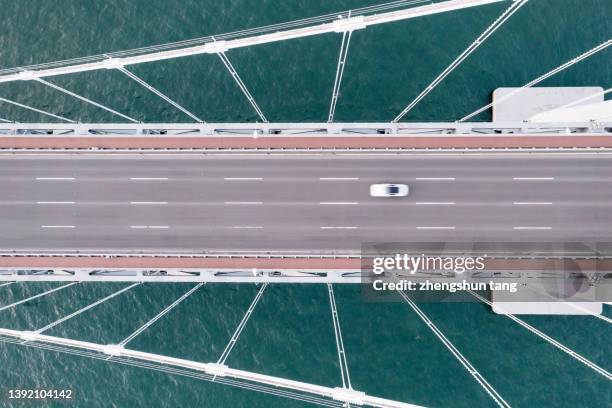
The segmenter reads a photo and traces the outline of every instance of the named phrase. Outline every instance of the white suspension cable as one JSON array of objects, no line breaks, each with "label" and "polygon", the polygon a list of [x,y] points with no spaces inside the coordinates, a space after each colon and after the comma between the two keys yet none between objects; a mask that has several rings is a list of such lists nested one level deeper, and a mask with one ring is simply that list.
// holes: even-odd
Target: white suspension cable
[{"label": "white suspension cable", "polygon": [[13,303],[2,307],[0,307],[0,311],[2,311],[19,305],[35,299],[52,293],[63,289],[77,284],[80,282],[73,282],[68,284],[67,284],[44,292],[30,297]]},{"label": "white suspension cable", "polygon": [[352,31],[344,31],[342,35],[342,40],[338,60],[336,73],[328,118],[328,122],[333,122],[337,101],[339,94],[340,87],[346,63],[350,41],[352,35]]},{"label": "white suspension cable", "polygon": [[605,322],[609,324],[612,324],[612,319],[606,316],[599,314],[593,312],[588,309],[581,306],[573,303],[571,302],[562,302],[565,304],[584,313],[586,313]]},{"label": "white suspension cable", "polygon": [[[283,29],[294,28],[314,23],[332,21],[340,16],[345,16],[352,14],[353,16],[379,12],[427,2],[431,3],[431,0],[401,0],[339,12],[331,13],[325,15],[275,24],[247,29],[217,35],[213,36],[217,39],[230,39],[237,38],[248,35],[279,31]],[[207,36],[192,39],[121,51],[104,54],[63,60],[26,66],[17,67],[0,70],[0,75],[18,72],[52,67],[56,67],[69,64],[94,62],[98,60],[103,60],[109,56],[114,57],[132,56],[148,52],[160,51],[184,46],[204,44],[213,40],[212,36]]]},{"label": "white suspension cable", "polygon": [[[206,40],[191,46],[175,47],[168,47],[165,51],[147,52],[137,52],[133,55],[123,56],[129,52],[119,53],[112,53],[108,55],[115,58],[124,66],[200,54],[221,52],[216,40],[223,40],[223,52],[229,49],[253,46],[254,45],[343,31],[347,29],[356,29],[381,24],[475,7],[499,2],[507,0],[447,0],[420,6],[401,9],[380,13],[356,16],[348,21],[343,21],[341,25],[334,19],[328,22],[314,25],[300,25],[296,28],[285,30],[268,30],[263,34],[251,36],[242,36],[227,38],[223,34],[214,38],[210,36]],[[23,67],[22,69],[10,69],[6,71],[0,71],[0,83],[26,79],[30,81],[34,77],[44,77],[109,68],[107,61],[100,56],[87,57],[66,63],[50,63],[46,68],[42,69],[38,66]],[[413,4],[409,2],[404,4]]]},{"label": "white suspension cable", "polygon": [[237,341],[241,333],[253,312],[257,304],[263,295],[264,292],[268,285],[268,283],[264,283],[259,290],[232,336],[221,355],[216,364],[224,364]]},{"label": "white suspension cable", "polygon": [[107,296],[101,299],[66,316],[35,331],[37,333],[41,333],[48,330],[55,326],[88,310],[106,301],[111,299],[128,290],[142,283],[141,282],[137,282]]},{"label": "white suspension cable", "polygon": [[117,69],[132,79],[167,102],[196,121],[200,123],[206,123],[200,119],[192,113],[152,86],[142,79],[125,68],[120,66],[115,68]]},{"label": "white suspension cable", "polygon": [[0,122],[10,123],[14,123],[13,121],[2,118],[0,118]]},{"label": "white suspension cable", "polygon": [[[607,379],[612,381],[612,374],[603,368],[592,362],[586,358],[562,344],[519,318],[511,314],[505,314],[503,315],[512,320],[538,336],[582,363]],[[492,307],[494,304],[473,291],[469,290],[468,291],[472,296]],[[504,310],[498,304],[497,306],[498,310]]]},{"label": "white suspension cable", "polygon": [[605,95],[611,92],[612,88],[607,88],[609,89],[604,90],[577,100],[571,102],[557,108],[553,109],[547,112],[553,112],[567,108],[572,107],[588,100],[595,98],[599,96]]},{"label": "white suspension cable", "polygon": [[266,386],[238,381],[220,377],[215,377],[208,374],[194,372],[182,369],[164,366],[159,364],[142,362],[124,358],[120,358],[114,357],[111,361],[117,363],[171,374],[207,381],[212,381],[223,384],[230,385],[240,388],[268,394],[280,397],[288,398],[304,402],[308,402],[316,405],[341,408],[345,406],[341,403],[332,401],[321,398],[278,389]]},{"label": "white suspension cable", "polygon": [[0,101],[20,107],[29,110],[48,116],[61,120],[71,123],[78,123],[75,121],[55,114],[39,109],[4,98],[0,97]]},{"label": "white suspension cable", "polygon": [[227,385],[231,385],[240,388],[286,398],[297,400],[303,402],[308,402],[317,405],[331,407],[347,407],[341,403],[321,398],[295,392],[278,389],[263,385],[253,384],[227,378],[224,378],[203,373],[199,373],[173,367],[169,367],[154,363],[143,362],[126,358],[113,357],[110,361],[116,363],[172,374],[200,380],[211,381]]},{"label": "white suspension cable", "polygon": [[[198,373],[183,369],[175,368],[159,364],[143,362],[127,358],[115,357],[109,360],[106,355],[94,352],[78,350],[65,347],[35,342],[23,342],[18,339],[4,337],[0,337],[0,342],[23,346],[42,350],[51,351],[99,360],[106,361],[113,363],[147,369],[206,381],[212,381],[213,376],[205,373]],[[273,387],[245,382],[238,380],[217,377],[215,382],[231,386],[297,400],[330,407],[339,408],[344,405],[340,402],[332,401],[317,397],[279,389]]]},{"label": "white suspension cable", "polygon": [[412,404],[374,396],[363,392],[345,390],[314,384],[253,372],[232,368],[226,366],[220,367],[215,363],[206,363],[119,347],[117,345],[101,344],[60,337],[52,336],[25,331],[0,328],[0,338],[7,337],[34,342],[64,346],[81,350],[93,351],[102,355],[107,355],[109,359],[116,357],[124,357],[134,360],[157,363],[174,367],[201,372],[214,376],[212,382],[218,376],[227,378],[241,380],[266,386],[272,386],[295,392],[344,402],[347,407],[354,401],[360,405],[364,405],[389,408],[393,407],[418,408],[419,406]]},{"label": "white suspension cable", "polygon": [[231,75],[258,115],[264,123],[268,123],[268,121],[261,110],[246,86],[240,77],[228,58],[224,52],[219,52],[218,55],[226,68],[227,68]]},{"label": "white suspension cable", "polygon": [[122,347],[124,346],[133,339],[149,327],[166,314],[199,288],[205,284],[204,282],[198,284],[194,287],[184,294],[170,305],[163,310],[134,332],[119,343],[117,344]]},{"label": "white suspension cable", "polygon": [[595,47],[550,71],[522,86],[494,101],[480,108],[459,120],[459,122],[463,122],[504,101],[510,98],[526,88],[531,87],[575,64],[603,50],[612,45],[612,38]]},{"label": "white suspension cable", "polygon": [[[562,304],[566,305],[574,309],[579,310],[584,313],[590,315],[606,322],[612,325],[612,319],[600,314],[598,314],[589,309],[582,306],[576,303],[580,303],[581,302],[562,302]],[[533,288],[534,291],[541,295],[548,297],[552,301],[557,302],[560,300],[544,290],[538,289]],[[592,98],[596,95],[591,95]]]},{"label": "white suspension cable", "polygon": [[510,408],[510,406],[481,374],[476,369],[437,327],[417,305],[403,291],[398,291],[398,293],[418,315],[428,327],[461,364],[468,371],[485,391],[494,401],[499,407],[506,408]]},{"label": "white suspension cable", "polygon": [[423,90],[419,95],[404,108],[400,114],[395,117],[392,122],[395,123],[400,120],[434,89],[480,46],[515,13],[526,4],[528,0],[513,1],[511,5],[471,44]]},{"label": "white suspension cable", "polygon": [[328,283],[328,292],[333,323],[340,369],[343,389],[344,388],[352,389],[352,387],[346,356],[341,330],[332,283]]},{"label": "white suspension cable", "polygon": [[112,109],[105,106],[92,100],[77,94],[62,87],[49,82],[40,78],[36,78],[35,80],[40,83],[50,87],[68,95],[76,98],[85,102],[93,105],[97,107],[135,123],[138,123],[138,121],[130,117]]},{"label": "white suspension cable", "polygon": [[7,286],[15,283],[17,282],[9,282],[1,284],[0,283],[0,287]]}]

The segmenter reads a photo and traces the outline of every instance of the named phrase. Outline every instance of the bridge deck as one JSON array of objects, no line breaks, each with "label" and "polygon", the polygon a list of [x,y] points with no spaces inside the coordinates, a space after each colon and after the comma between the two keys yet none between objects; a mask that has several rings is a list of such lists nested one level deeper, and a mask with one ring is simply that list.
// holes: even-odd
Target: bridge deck
[{"label": "bridge deck", "polygon": [[[162,156],[100,155],[4,156],[0,159],[0,187],[4,193],[0,202],[2,234],[0,248],[9,250],[36,251],[88,250],[203,251],[359,251],[363,242],[382,242],[466,240],[472,241],[505,240],[603,241],[609,239],[612,222],[611,158],[607,155],[587,154],[557,155],[399,155],[368,154],[354,155],[310,155],[289,156],[225,155],[198,157],[179,155]],[[395,199],[369,197],[369,184],[380,182],[408,183],[412,189],[408,198]]]}]

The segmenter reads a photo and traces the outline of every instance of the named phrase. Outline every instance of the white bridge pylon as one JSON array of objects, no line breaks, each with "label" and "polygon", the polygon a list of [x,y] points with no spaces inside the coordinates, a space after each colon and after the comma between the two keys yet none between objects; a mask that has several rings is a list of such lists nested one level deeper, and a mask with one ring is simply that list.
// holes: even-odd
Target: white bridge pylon
[{"label": "white bridge pylon", "polygon": [[562,64],[550,71],[536,78],[522,86],[486,105],[465,116],[458,121],[460,122],[464,122],[483,112],[488,109],[493,107],[502,102],[516,95],[526,88],[529,88],[570,67],[581,61],[590,57],[606,49],[612,45],[612,39],[608,39],[600,44],[572,59]]},{"label": "white bridge pylon", "polygon": [[[552,338],[514,315],[509,313],[502,314],[531,332],[559,349],[604,377],[608,380],[612,382],[612,373],[611,373],[602,367],[594,363],[573,350]],[[470,290],[466,291],[480,301],[492,307],[493,306],[492,302],[473,291]],[[502,310],[502,308],[498,305],[498,309]]]}]

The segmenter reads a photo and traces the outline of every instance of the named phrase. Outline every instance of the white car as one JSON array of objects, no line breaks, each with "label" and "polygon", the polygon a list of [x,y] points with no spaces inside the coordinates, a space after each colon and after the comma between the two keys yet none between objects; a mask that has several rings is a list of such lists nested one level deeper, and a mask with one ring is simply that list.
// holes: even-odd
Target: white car
[{"label": "white car", "polygon": [[408,195],[409,191],[409,187],[405,184],[372,184],[370,187],[370,195],[373,197],[403,197]]}]

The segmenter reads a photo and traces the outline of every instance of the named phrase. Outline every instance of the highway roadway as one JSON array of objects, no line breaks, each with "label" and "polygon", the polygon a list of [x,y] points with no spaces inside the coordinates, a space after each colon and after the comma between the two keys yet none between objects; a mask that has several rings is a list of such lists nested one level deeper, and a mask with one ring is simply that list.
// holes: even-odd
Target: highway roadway
[{"label": "highway roadway", "polygon": [[[359,251],[362,242],[437,241],[612,241],[612,156],[604,154],[431,154],[389,154],[369,153],[345,155],[320,154],[270,155],[232,153],[213,155],[37,154],[0,156],[0,249],[30,251],[98,250],[119,251],[303,251]],[[368,192],[369,184],[383,182],[407,183],[412,191],[407,198],[371,198]]]}]

